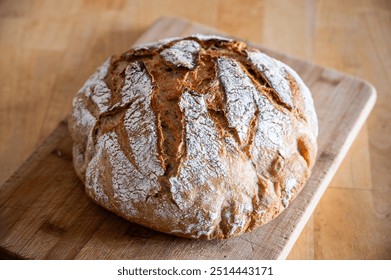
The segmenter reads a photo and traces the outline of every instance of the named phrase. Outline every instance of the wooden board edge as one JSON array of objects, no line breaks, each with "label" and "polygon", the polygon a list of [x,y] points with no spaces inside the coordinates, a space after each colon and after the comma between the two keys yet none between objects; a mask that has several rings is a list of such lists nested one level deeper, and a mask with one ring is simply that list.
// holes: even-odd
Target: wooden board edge
[{"label": "wooden board edge", "polygon": [[[183,30],[185,30],[189,27],[196,25],[202,29],[207,29],[210,31],[209,34],[212,32],[221,36],[226,36],[232,38],[236,38],[230,35],[212,27],[193,21],[184,18],[171,16],[165,16],[159,18],[153,22],[149,28],[139,37],[137,39],[133,44],[134,47],[140,44],[151,42],[155,42],[168,37],[164,36],[158,39],[152,39],[154,40],[149,39],[148,33],[154,33],[153,30],[159,27],[160,30],[161,25],[166,26],[170,26],[175,22],[176,25],[181,24]],[[187,36],[185,35],[181,35],[177,37]],[[174,36],[168,36],[171,37],[176,37]]]},{"label": "wooden board edge", "polygon": [[358,81],[367,89],[368,95],[367,101],[361,112],[360,117],[356,119],[351,131],[333,161],[333,164],[330,164],[330,168],[327,170],[321,183],[317,189],[312,199],[304,211],[302,217],[297,224],[287,242],[278,256],[277,259],[282,260],[286,259],[309,219],[313,213],[320,200],[330,183],[357,136],[364,125],[376,103],[377,95],[375,87],[367,81],[353,77]]},{"label": "wooden board edge", "polygon": [[6,192],[9,185],[15,185],[20,177],[19,174],[22,174],[31,164],[31,162],[39,161],[42,157],[48,153],[53,147],[47,144],[53,143],[55,139],[63,136],[64,132],[63,127],[68,125],[67,118],[65,118],[59,122],[55,129],[39,144],[27,158],[27,159],[22,162],[12,174],[10,177],[8,177],[0,187],[0,195],[2,192]]},{"label": "wooden board edge", "polygon": [[23,257],[18,255],[13,252],[8,250],[8,249],[1,246],[0,247],[0,261],[3,260],[26,260],[28,259],[24,258]]}]

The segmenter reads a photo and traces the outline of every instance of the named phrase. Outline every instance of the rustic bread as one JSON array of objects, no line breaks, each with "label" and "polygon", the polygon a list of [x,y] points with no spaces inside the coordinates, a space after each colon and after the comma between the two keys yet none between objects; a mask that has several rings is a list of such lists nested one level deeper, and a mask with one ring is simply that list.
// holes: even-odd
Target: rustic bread
[{"label": "rustic bread", "polygon": [[251,230],[268,222],[281,213],[304,186],[308,178],[316,156],[317,119],[310,92],[295,71],[286,65],[241,42],[216,36],[196,35],[184,38],[174,38],[133,48],[121,55],[108,58],[88,80],[73,99],[73,111],[69,118],[69,130],[74,140],[73,155],[75,170],[85,185],[86,192],[95,202],[130,221],[167,233],[190,238],[229,238]]}]

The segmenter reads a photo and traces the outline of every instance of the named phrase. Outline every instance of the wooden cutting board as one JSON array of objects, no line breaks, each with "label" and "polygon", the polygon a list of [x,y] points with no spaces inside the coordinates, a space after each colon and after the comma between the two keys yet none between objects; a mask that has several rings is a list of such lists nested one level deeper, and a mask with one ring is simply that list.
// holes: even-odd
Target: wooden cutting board
[{"label": "wooden cutting board", "polygon": [[[286,257],[314,209],[375,103],[376,95],[375,89],[365,81],[260,47],[266,53],[288,64],[298,72],[312,91],[319,120],[319,153],[312,175],[303,191],[279,217],[268,224],[250,233],[228,240],[190,240],[164,234],[127,222],[93,203],[84,193],[82,184],[78,179],[73,169],[71,151],[72,141],[68,132],[66,121],[62,122],[44,142],[0,189],[0,257],[31,259],[278,259]],[[156,40],[168,36],[179,36],[197,33],[219,33],[210,28],[180,19],[164,18],[157,22],[138,39],[137,43]]]}]

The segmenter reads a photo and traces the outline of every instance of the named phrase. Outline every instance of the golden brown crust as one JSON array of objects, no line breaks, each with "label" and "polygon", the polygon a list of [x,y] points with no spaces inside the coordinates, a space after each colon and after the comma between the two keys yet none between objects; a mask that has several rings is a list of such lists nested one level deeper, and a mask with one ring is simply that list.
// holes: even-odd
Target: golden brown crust
[{"label": "golden brown crust", "polygon": [[121,55],[109,58],[86,83],[75,97],[68,127],[74,140],[73,154],[75,170],[85,185],[87,194],[100,205],[129,220],[160,231],[190,238],[227,238],[242,234],[266,223],[281,213],[303,187],[308,178],[316,156],[317,121],[311,96],[307,88],[295,72],[284,64],[271,58],[256,50],[247,48],[244,43],[213,36],[196,35],[185,38],[177,38],[132,49]]}]

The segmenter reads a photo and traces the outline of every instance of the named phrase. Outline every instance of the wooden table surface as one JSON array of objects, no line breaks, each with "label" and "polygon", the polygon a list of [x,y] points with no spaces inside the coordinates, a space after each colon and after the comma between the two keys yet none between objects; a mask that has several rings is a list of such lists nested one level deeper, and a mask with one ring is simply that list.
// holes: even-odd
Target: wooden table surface
[{"label": "wooden table surface", "polygon": [[93,70],[108,56],[128,49],[140,34],[158,18],[164,16],[179,16],[199,22],[272,49],[368,80],[376,87],[378,95],[377,103],[367,123],[363,128],[291,252],[288,259],[391,259],[391,56],[391,1],[372,0],[318,1],[305,0],[285,1],[262,0],[220,1],[216,0],[198,1],[91,1],[54,1],[34,0],[24,1],[2,0],[0,6],[0,184],[4,182],[70,111],[73,96]]}]

